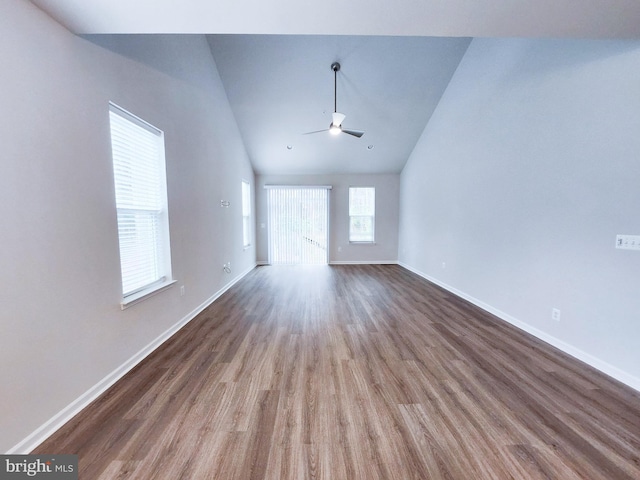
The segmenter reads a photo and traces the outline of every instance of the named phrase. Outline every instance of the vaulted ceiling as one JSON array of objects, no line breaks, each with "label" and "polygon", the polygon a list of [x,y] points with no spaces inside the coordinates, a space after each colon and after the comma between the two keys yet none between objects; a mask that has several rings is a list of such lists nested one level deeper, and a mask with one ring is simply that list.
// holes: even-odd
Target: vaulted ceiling
[{"label": "vaulted ceiling", "polygon": [[[192,33],[205,34],[256,173],[371,173],[400,171],[437,105],[472,37],[640,38],[640,2],[636,0],[540,0],[524,2],[509,0],[401,0],[393,2],[366,0],[301,2],[297,0],[236,0],[232,2],[200,0],[30,0],[75,33]],[[346,135],[333,136],[326,132],[309,135],[303,133],[328,128],[334,105],[334,77],[329,65],[339,61],[337,109],[346,115],[343,127],[366,131],[361,139]]]},{"label": "vaulted ceiling", "polygon": [[31,0],[76,33],[213,33],[270,34],[370,35],[448,36],[463,37],[516,37],[637,38],[640,32],[640,3],[636,0],[397,0],[392,2],[385,0],[236,0],[232,1],[208,0]]},{"label": "vaulted ceiling", "polygon": [[[209,37],[210,45],[230,102],[256,173],[364,173],[397,172],[401,170],[420,136],[468,45],[469,39],[419,37],[302,36],[225,35]],[[330,65],[335,61],[340,62],[341,68],[337,75],[337,110],[345,115],[344,128],[365,131],[361,139],[343,133],[335,136],[326,131],[309,135],[305,133],[329,128],[334,108],[334,75]]]}]

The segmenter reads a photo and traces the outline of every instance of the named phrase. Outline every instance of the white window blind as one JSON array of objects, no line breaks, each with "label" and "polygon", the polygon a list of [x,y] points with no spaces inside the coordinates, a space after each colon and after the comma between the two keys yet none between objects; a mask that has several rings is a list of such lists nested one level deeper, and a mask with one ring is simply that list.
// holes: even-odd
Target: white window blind
[{"label": "white window blind", "polygon": [[349,187],[349,215],[350,219],[349,238],[349,242],[367,242],[371,243],[375,241],[375,188],[371,187]]},{"label": "white window blind", "polygon": [[251,200],[250,185],[247,181],[242,181],[242,207],[243,229],[243,246],[248,248],[251,244]]},{"label": "white window blind", "polygon": [[171,279],[169,238],[163,132],[112,104],[110,104],[110,122],[120,254],[123,296],[125,300],[130,296],[152,290],[158,285]]},{"label": "white window blind", "polygon": [[327,264],[328,222],[328,189],[324,187],[268,187],[269,250],[269,263],[274,264]]}]

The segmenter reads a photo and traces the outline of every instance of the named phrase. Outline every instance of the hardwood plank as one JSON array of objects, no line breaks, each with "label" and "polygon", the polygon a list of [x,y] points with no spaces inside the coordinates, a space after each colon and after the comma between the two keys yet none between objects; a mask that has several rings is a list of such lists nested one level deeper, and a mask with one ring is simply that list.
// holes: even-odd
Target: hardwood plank
[{"label": "hardwood plank", "polygon": [[416,479],[595,479],[618,480],[640,478],[640,394],[396,265],[352,265],[328,267],[261,267],[254,270],[38,448],[33,453],[78,453],[80,478],[87,479]]},{"label": "hardwood plank", "polygon": [[256,402],[256,406],[253,420],[250,432],[248,445],[244,455],[243,467],[239,474],[239,478],[245,478],[249,480],[260,480],[264,478],[271,445],[279,398],[279,391],[261,391]]}]

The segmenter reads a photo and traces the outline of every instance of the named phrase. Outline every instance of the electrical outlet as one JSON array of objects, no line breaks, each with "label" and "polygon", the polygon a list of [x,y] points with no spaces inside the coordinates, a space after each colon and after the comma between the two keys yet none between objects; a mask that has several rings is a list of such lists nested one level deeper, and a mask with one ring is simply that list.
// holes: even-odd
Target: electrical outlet
[{"label": "electrical outlet", "polygon": [[561,312],[560,310],[556,308],[552,308],[552,312],[551,316],[552,320],[556,321],[560,322]]}]

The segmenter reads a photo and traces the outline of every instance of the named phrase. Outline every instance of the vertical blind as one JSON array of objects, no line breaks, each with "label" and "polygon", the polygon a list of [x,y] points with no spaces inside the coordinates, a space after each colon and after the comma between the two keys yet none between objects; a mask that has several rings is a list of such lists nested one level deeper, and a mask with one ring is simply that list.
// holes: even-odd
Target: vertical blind
[{"label": "vertical blind", "polygon": [[242,205],[243,227],[243,246],[246,247],[250,246],[251,242],[251,225],[250,221],[251,215],[251,202],[250,185],[247,181],[242,181]]},{"label": "vertical blind", "polygon": [[271,264],[327,264],[328,222],[328,187],[268,187],[269,250],[269,260]]},{"label": "vertical blind", "polygon": [[165,259],[165,245],[168,245],[168,220],[166,212],[166,197],[163,133],[114,105],[110,106],[110,121],[117,215],[123,294],[125,298],[165,279],[170,268]]},{"label": "vertical blind", "polygon": [[350,220],[349,241],[354,242],[374,242],[375,222],[375,188],[371,187],[349,187],[349,214]]}]

